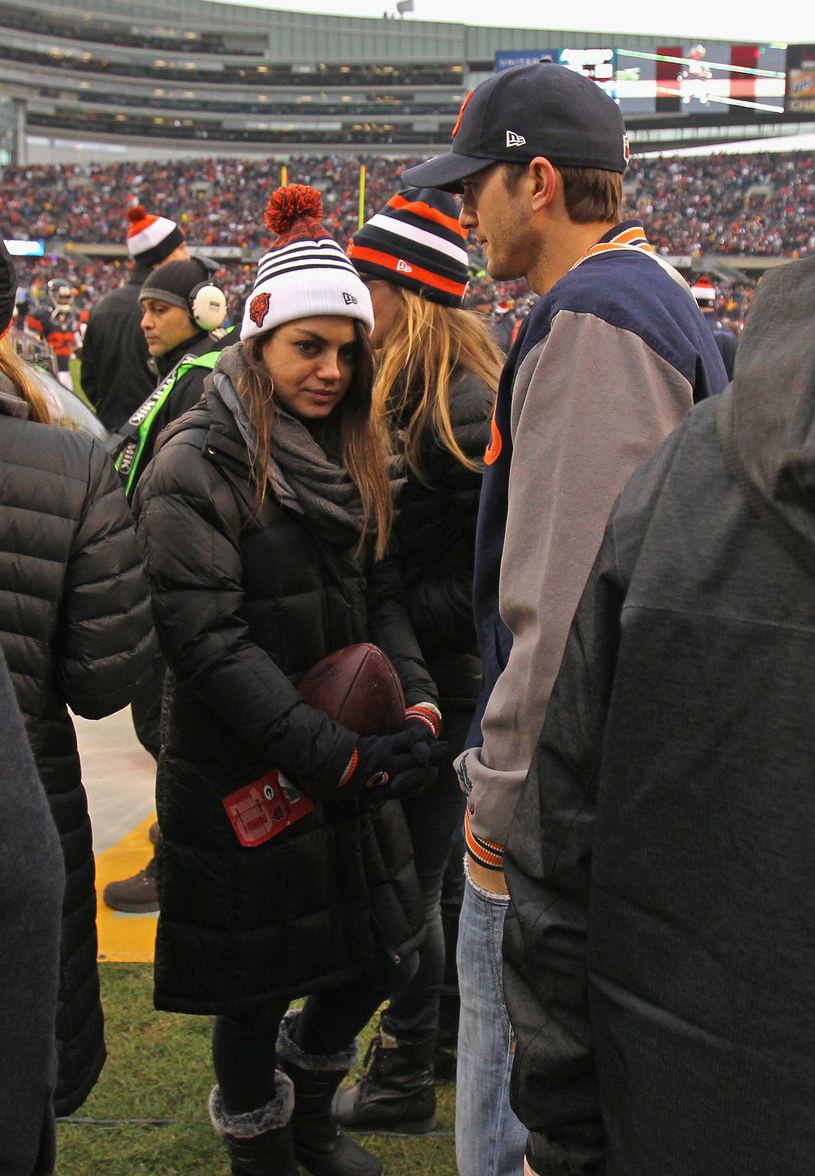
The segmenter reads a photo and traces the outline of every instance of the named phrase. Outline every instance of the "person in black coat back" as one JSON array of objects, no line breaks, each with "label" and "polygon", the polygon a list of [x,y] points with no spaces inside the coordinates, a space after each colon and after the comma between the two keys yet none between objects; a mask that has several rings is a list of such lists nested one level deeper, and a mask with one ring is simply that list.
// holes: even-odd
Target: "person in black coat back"
[{"label": "person in black coat back", "polygon": [[[159,1009],[214,1015],[211,1120],[229,1150],[233,1174],[295,1175],[297,1162],[322,1176],[379,1176],[382,1163],[338,1131],[330,1106],[334,1092],[355,1058],[355,1038],[392,987],[410,975],[423,931],[422,910],[410,844],[396,795],[433,779],[438,753],[435,693],[407,618],[397,567],[384,557],[392,510],[390,488],[371,414],[370,297],[349,262],[319,223],[319,194],[294,184],[272,195],[266,217],[278,240],[259,264],[256,284],[246,305],[240,343],[222,352],[201,404],[167,428],[136,491],[135,510],[159,637],[168,664],[157,788],[161,840],[158,852],[159,921],[156,946],[155,1001]],[[388,653],[402,681],[409,719],[399,734],[359,736],[301,700],[296,683],[332,651],[370,641]],[[286,1012],[292,998],[307,996],[302,1012]]]},{"label": "person in black coat back", "polygon": [[[221,329],[226,313],[226,300],[222,290],[208,279],[209,266],[196,259],[170,261],[154,269],[140,290],[141,325],[159,382],[149,396],[106,442],[131,502],[140,477],[151,461],[157,437],[164,427],[196,404],[203,394],[204,379],[212,369],[224,344],[237,340],[238,331],[225,332]],[[157,762],[160,748],[160,720],[165,661],[159,650],[139,682],[131,707],[134,728],[139,741]],[[144,868],[128,878],[107,883],[102,900],[113,909],[130,913],[144,913],[158,910],[155,855]]]},{"label": "person in black coat back", "polygon": [[[70,709],[85,718],[102,718],[128,705],[138,678],[153,653],[155,641],[148,597],[129,508],[114,467],[101,444],[86,433],[52,424],[47,406],[6,336],[0,339],[0,611],[0,645],[5,655],[39,771],[62,843],[66,872],[57,1036],[60,1060],[55,1109],[67,1116],[83,1102],[100,1073],[105,1057],[102,1008],[99,997],[92,833]],[[0,291],[14,291],[14,268],[4,250],[0,254]]]},{"label": "person in black coat back", "polygon": [[0,728],[3,740],[3,754],[0,758],[0,941],[3,947],[0,957],[0,1101],[0,1170],[7,1176],[45,1176],[53,1171],[55,1154],[53,1095],[56,1076],[55,1020],[59,970],[60,916],[64,884],[64,869],[58,835],[38,776],[3,654],[0,649]]}]

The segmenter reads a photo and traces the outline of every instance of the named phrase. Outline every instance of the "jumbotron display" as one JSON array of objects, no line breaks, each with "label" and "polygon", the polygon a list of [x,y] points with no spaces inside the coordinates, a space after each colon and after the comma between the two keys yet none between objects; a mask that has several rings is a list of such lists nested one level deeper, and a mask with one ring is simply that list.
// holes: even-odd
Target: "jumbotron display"
[{"label": "jumbotron display", "polygon": [[610,48],[565,49],[496,53],[496,70],[548,58],[594,79],[628,114],[722,112],[732,107],[750,108],[765,114],[815,110],[815,49],[805,46],[733,44],[709,53],[703,41],[659,46],[654,51]]}]

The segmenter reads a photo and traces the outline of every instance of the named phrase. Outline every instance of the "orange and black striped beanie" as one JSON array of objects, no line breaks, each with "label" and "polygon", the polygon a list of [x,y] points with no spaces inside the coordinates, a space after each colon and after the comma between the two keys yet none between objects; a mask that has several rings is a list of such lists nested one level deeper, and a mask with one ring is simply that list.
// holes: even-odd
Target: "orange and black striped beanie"
[{"label": "orange and black striped beanie", "polygon": [[348,255],[360,274],[388,281],[414,291],[427,300],[450,306],[461,306],[468,283],[468,260],[465,230],[459,225],[457,200],[450,194],[433,188],[421,189],[411,188],[399,192],[355,234],[348,248]]}]

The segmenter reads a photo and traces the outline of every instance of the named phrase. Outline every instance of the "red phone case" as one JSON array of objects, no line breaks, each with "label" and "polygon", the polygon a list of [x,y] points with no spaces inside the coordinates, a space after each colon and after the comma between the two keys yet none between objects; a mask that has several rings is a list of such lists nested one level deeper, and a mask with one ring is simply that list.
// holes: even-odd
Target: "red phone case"
[{"label": "red phone case", "polygon": [[314,810],[314,803],[293,786],[278,770],[273,769],[257,780],[225,798],[223,803],[230,821],[242,845],[251,847],[263,844]]}]

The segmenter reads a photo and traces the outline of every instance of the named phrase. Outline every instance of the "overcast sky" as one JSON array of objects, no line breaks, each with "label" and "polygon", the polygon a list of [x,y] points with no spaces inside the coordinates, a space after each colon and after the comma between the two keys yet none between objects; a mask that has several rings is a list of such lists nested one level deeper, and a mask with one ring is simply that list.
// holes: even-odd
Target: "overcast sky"
[{"label": "overcast sky", "polygon": [[[414,12],[403,20],[434,20],[501,27],[591,30],[687,38],[769,42],[815,43],[815,23],[808,0],[735,0],[735,4],[717,0],[682,0],[668,15],[649,4],[612,5],[606,0],[587,0],[569,5],[544,3],[540,0],[515,0],[509,5],[511,20],[501,19],[499,0],[413,0]],[[392,15],[396,13],[396,0],[302,0],[298,3],[279,3],[267,0],[231,0],[256,7],[338,15],[380,17],[386,11]]]}]

